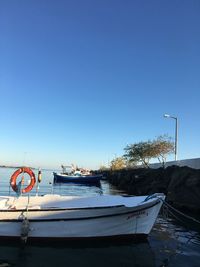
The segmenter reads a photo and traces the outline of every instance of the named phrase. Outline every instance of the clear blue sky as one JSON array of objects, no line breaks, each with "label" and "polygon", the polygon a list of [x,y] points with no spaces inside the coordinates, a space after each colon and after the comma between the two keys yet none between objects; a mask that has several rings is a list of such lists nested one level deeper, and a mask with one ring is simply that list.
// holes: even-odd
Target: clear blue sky
[{"label": "clear blue sky", "polygon": [[116,156],[121,156],[127,144],[152,139],[162,134],[174,135],[174,120],[162,118],[165,112],[178,117],[180,122],[179,133],[179,159],[200,157],[200,151],[200,40],[200,0],[170,0],[166,1],[154,0],[43,0],[0,0],[0,164],[25,164],[44,167],[59,168],[61,164],[73,163],[86,167],[97,168],[102,164],[106,164]]}]

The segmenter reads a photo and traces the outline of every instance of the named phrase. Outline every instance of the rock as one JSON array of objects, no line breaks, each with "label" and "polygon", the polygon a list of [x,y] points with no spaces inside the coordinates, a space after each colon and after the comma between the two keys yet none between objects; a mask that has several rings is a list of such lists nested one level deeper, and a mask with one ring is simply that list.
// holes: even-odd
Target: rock
[{"label": "rock", "polygon": [[168,187],[168,189],[167,200],[179,207],[186,208],[189,210],[199,211],[200,209],[200,170],[193,169],[188,167],[182,167],[178,168],[175,168],[174,171],[171,176],[171,181]]},{"label": "rock", "polygon": [[138,169],[133,169],[111,172],[107,174],[108,180],[111,184],[116,186],[118,189],[126,191],[128,194],[139,195],[145,195],[154,193],[158,192],[166,194],[168,201],[175,206],[198,212],[200,209],[200,170],[194,169],[187,167],[170,166],[165,169],[161,168],[157,169],[148,169],[144,168]]}]

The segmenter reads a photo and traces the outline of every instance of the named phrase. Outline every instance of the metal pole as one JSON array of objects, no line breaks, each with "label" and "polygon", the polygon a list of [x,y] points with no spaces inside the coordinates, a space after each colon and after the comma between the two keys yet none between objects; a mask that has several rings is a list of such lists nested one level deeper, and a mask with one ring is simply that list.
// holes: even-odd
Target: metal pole
[{"label": "metal pole", "polygon": [[178,159],[178,118],[176,117],[173,118],[176,120],[175,133],[175,161],[179,160]]},{"label": "metal pole", "polygon": [[178,159],[178,118],[170,115],[168,114],[164,114],[165,119],[166,118],[170,118],[175,119],[175,143],[174,141],[175,145],[175,161],[179,160]]}]

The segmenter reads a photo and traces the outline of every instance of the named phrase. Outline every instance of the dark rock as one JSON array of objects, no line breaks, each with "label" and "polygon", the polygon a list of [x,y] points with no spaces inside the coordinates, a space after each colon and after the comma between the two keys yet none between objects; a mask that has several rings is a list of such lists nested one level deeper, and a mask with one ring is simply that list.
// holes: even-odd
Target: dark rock
[{"label": "dark rock", "polygon": [[192,211],[200,212],[200,170],[198,170],[187,167],[170,166],[165,169],[161,168],[157,169],[133,169],[110,172],[107,174],[108,180],[111,184],[116,186],[118,189],[123,190],[130,194],[137,195],[145,195],[154,193],[158,192],[163,193],[167,196],[167,201],[174,205],[178,207],[185,208]]}]

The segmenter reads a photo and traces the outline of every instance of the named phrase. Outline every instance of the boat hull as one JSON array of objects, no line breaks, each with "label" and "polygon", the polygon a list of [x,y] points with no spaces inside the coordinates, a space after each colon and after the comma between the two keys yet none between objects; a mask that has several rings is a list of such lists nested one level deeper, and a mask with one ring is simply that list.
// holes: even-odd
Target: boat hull
[{"label": "boat hull", "polygon": [[27,211],[24,209],[0,210],[0,238],[20,238],[22,234],[22,225],[24,217],[28,218],[29,225],[28,234],[27,232],[28,239],[57,239],[61,240],[72,239],[97,239],[120,238],[125,238],[135,236],[139,236],[143,237],[149,234],[154,224],[163,201],[156,199],[154,200],[135,207],[127,207],[123,205],[109,206],[105,207],[101,206],[96,207],[64,208],[53,209],[49,207],[41,209],[34,208]]},{"label": "boat hull", "polygon": [[70,183],[87,184],[100,184],[100,181],[102,177],[102,175],[93,175],[77,176],[61,174],[54,173],[54,183]]}]

